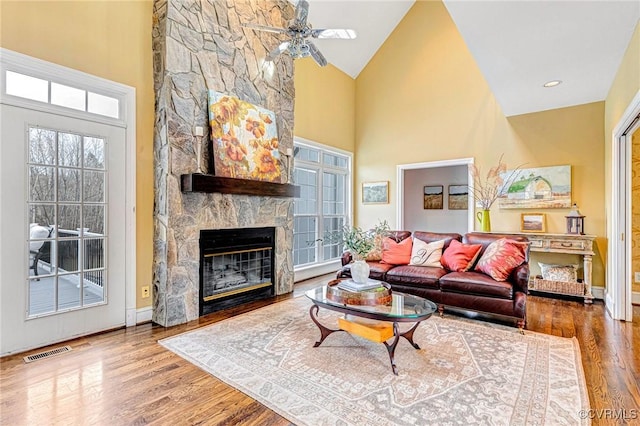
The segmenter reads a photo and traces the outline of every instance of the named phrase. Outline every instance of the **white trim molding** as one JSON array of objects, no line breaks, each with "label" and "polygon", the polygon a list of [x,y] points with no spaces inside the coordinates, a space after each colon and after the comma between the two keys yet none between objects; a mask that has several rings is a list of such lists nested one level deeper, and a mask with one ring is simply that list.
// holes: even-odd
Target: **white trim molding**
[{"label": "white trim molding", "polygon": [[640,292],[632,292],[632,304],[636,305],[640,305]]},{"label": "white trim molding", "polygon": [[604,300],[605,298],[605,288],[603,287],[592,287],[591,289],[594,299]]},{"label": "white trim molding", "polygon": [[153,321],[152,320],[152,312],[153,310],[151,306],[150,306],[142,308],[138,308],[135,312],[136,313],[135,320],[135,324],[133,325],[137,325],[149,322]]},{"label": "white trim molding", "polygon": [[[397,195],[396,214],[396,229],[404,229],[404,217],[403,213],[404,205],[404,175],[406,170],[410,170],[445,167],[465,165],[468,166],[474,163],[474,158],[464,158],[405,164],[397,165],[397,187],[396,191]],[[467,182],[469,187],[468,232],[474,231],[475,208],[474,210],[475,201],[473,197],[473,179],[469,171]]]},{"label": "white trim molding", "polygon": [[[632,304],[631,243],[632,238],[631,227],[631,198],[631,144],[625,140],[625,134],[633,124],[636,118],[640,113],[640,91],[639,89],[611,133],[611,200],[610,209],[611,215],[608,219],[607,237],[609,242],[610,254],[607,261],[607,281],[606,306],[613,319],[617,319],[631,321],[633,317]],[[619,189],[621,180],[625,182],[624,193],[621,194]],[[622,156],[625,164],[619,164]],[[625,150],[621,152],[621,145]]]}]

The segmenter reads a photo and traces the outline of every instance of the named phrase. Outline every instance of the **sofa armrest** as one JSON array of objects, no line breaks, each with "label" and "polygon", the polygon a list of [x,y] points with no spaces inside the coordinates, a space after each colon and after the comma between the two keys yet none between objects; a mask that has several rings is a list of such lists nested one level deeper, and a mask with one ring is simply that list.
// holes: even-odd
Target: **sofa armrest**
[{"label": "sofa armrest", "polygon": [[352,259],[352,254],[349,252],[347,251],[343,253],[341,259],[342,266],[344,266],[352,262],[353,258]]},{"label": "sofa armrest", "polygon": [[514,287],[514,291],[520,291],[527,295],[528,289],[529,279],[530,275],[529,264],[525,262],[516,268],[514,270],[508,280],[513,283]]}]

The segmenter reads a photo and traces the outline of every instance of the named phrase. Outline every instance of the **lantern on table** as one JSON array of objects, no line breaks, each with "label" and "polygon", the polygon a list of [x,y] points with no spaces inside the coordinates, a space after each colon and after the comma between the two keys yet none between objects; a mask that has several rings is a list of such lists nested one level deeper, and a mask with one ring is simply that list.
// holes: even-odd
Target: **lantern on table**
[{"label": "lantern on table", "polygon": [[581,215],[579,211],[576,203],[574,203],[570,212],[566,217],[566,234],[577,234],[584,235],[584,220],[585,216]]}]

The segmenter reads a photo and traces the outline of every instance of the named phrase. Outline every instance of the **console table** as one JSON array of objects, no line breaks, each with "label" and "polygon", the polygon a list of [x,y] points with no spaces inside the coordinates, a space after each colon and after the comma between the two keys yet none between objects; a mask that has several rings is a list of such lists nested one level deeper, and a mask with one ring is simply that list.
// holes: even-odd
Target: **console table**
[{"label": "console table", "polygon": [[555,234],[543,233],[525,233],[514,233],[528,237],[530,243],[530,251],[539,252],[570,254],[576,254],[581,255],[583,259],[584,303],[592,303],[593,299],[592,288],[592,259],[595,253],[593,251],[593,242],[597,236],[593,235]]}]

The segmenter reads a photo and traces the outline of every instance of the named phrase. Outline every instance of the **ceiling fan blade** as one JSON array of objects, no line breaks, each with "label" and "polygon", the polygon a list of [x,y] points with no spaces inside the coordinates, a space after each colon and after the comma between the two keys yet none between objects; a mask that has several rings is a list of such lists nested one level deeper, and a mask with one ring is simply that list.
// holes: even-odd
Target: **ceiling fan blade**
[{"label": "ceiling fan blade", "polygon": [[244,24],[241,26],[248,28],[250,28],[256,30],[275,33],[287,33],[288,30],[283,28],[272,27],[255,24],[253,24],[247,23],[249,24]]},{"label": "ceiling fan blade", "polygon": [[309,41],[306,42],[309,48],[309,52],[310,54],[317,63],[322,67],[326,66],[327,65],[327,61],[325,57],[323,55],[313,43]]},{"label": "ceiling fan blade", "polygon": [[307,0],[299,0],[296,5],[295,12],[295,19],[296,23],[300,26],[304,26],[307,20],[309,4]]},{"label": "ceiling fan blade", "polygon": [[354,39],[358,36],[355,31],[351,29],[312,29],[311,32],[311,36],[315,38],[324,39]]},{"label": "ceiling fan blade", "polygon": [[290,44],[291,43],[287,41],[282,43],[274,49],[269,53],[265,60],[270,62],[274,61],[276,57],[285,51],[286,51]]}]

